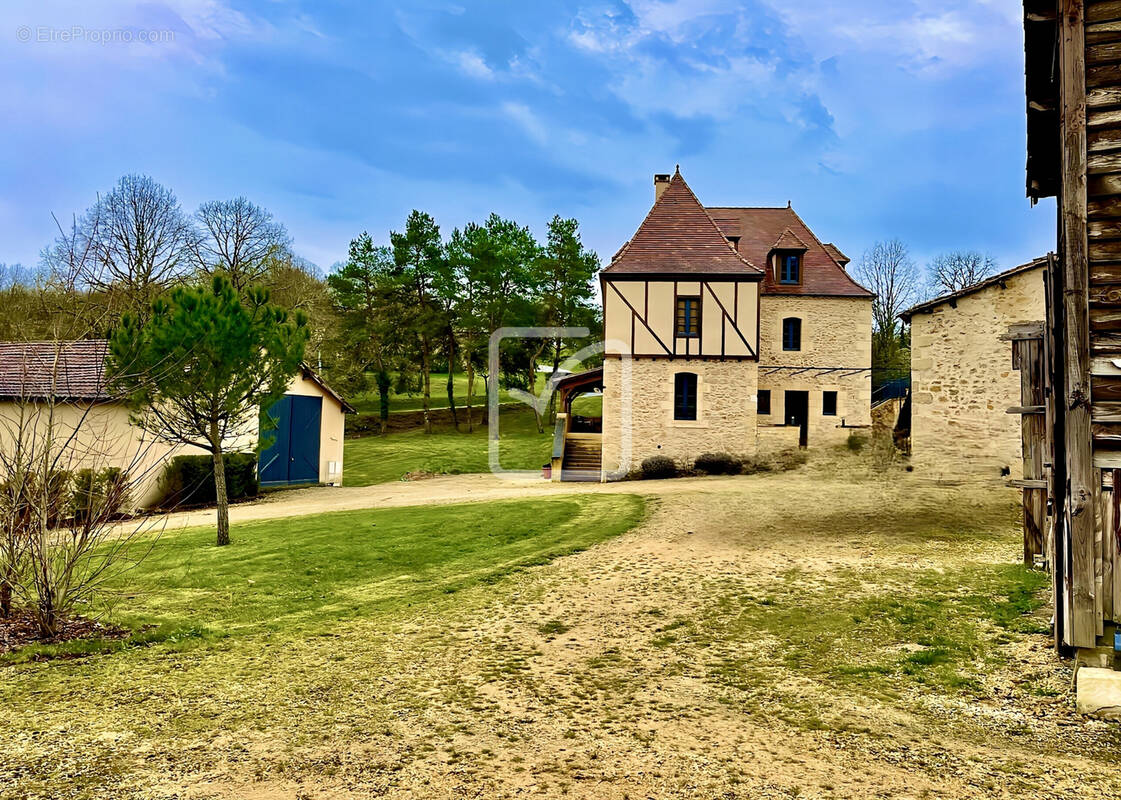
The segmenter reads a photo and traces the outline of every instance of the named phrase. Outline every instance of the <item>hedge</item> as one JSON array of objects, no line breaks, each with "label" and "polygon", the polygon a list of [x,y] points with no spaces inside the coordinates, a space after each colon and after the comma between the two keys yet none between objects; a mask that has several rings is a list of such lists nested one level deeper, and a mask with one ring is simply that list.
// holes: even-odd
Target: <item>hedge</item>
[{"label": "hedge", "polygon": [[[216,504],[216,492],[214,483],[213,462],[211,455],[175,456],[165,468],[162,480],[162,496],[161,507],[166,509],[181,506],[205,506]],[[233,453],[224,456],[227,491],[229,501],[253,497],[259,495],[259,485],[257,473],[257,456],[253,453]]]}]

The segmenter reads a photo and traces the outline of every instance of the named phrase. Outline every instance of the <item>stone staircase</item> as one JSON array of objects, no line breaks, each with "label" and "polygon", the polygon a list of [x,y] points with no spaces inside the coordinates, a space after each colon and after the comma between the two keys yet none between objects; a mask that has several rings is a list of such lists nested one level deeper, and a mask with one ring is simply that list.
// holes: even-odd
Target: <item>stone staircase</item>
[{"label": "stone staircase", "polygon": [[576,435],[571,434],[566,438],[561,479],[565,481],[586,481],[599,482],[602,462],[602,453],[601,436],[592,434]]}]

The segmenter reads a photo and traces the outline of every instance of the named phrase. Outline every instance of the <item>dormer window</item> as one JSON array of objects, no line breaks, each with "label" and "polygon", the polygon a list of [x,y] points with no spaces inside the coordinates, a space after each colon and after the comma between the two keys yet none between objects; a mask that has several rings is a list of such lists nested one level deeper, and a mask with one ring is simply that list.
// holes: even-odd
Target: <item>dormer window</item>
[{"label": "dormer window", "polygon": [[785,285],[797,285],[801,283],[801,254],[797,253],[781,253],[778,255],[779,263],[779,283]]}]

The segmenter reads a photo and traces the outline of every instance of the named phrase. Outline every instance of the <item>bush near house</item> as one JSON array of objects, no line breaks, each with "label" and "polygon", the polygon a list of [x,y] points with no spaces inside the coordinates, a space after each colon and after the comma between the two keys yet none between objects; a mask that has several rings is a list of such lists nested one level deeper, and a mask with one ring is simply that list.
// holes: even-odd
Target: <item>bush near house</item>
[{"label": "bush near house", "polygon": [[128,497],[129,474],[118,467],[110,467],[99,470],[85,469],[79,470],[74,474],[70,507],[73,519],[85,521],[103,516],[112,517],[121,514],[125,509]]},{"label": "bush near house", "polygon": [[[208,455],[176,456],[166,466],[162,479],[163,495],[161,507],[166,509],[184,506],[214,505],[216,501],[212,456]],[[235,453],[225,455],[227,493],[230,501],[254,497],[260,493],[257,472],[257,456],[253,453]]]},{"label": "bush near house", "polygon": [[676,464],[673,459],[665,456],[654,456],[644,460],[641,465],[641,469],[642,477],[646,479],[660,479],[677,477],[678,469]]},{"label": "bush near house", "polygon": [[39,489],[39,475],[26,475],[14,476],[0,484],[0,512],[14,520],[24,515],[40,513],[40,506],[45,504],[46,523],[49,528],[59,527],[70,520],[83,521],[95,516],[113,517],[122,514],[125,509],[129,474],[119,468],[111,467],[99,470],[83,469],[73,472],[62,470],[52,470],[45,491]]},{"label": "bush near house", "polygon": [[711,475],[733,475],[740,474],[743,463],[741,459],[728,453],[706,453],[697,457],[694,462],[694,469],[699,472]]}]

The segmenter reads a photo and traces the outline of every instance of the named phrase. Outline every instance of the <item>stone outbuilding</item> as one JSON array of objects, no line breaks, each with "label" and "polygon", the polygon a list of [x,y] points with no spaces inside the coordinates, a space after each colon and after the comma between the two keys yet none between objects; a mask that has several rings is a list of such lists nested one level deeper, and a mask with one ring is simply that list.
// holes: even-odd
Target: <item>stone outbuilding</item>
[{"label": "stone outbuilding", "polygon": [[1042,321],[1045,313],[1044,270],[1048,260],[1042,258],[1000,273],[964,289],[912,307],[899,316],[911,326],[911,383],[910,434],[913,466],[916,474],[947,481],[989,479],[996,481],[1022,478],[1021,417],[1006,412],[1021,404],[1020,374],[1013,368],[1011,345],[1001,338],[1013,324]]}]

